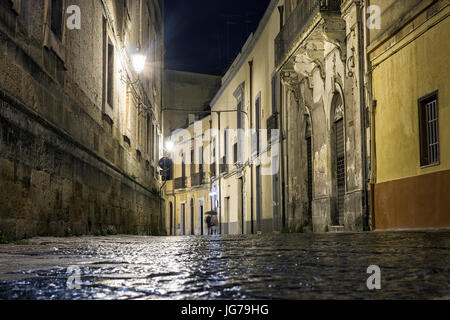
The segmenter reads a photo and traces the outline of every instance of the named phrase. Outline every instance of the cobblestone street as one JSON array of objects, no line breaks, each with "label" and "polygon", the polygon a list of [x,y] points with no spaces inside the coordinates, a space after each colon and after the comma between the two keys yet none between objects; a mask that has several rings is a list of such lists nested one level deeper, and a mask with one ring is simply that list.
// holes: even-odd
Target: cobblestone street
[{"label": "cobblestone street", "polygon": [[[62,238],[34,238],[23,244],[0,245],[0,299],[330,299],[450,299],[450,231],[438,232],[421,232],[329,234],[287,234],[256,236],[168,237],[148,237],[126,236]],[[368,291],[366,284],[368,278],[367,269],[371,264],[381,267],[381,290]],[[79,287],[70,289],[71,279],[75,279],[79,270]]]}]

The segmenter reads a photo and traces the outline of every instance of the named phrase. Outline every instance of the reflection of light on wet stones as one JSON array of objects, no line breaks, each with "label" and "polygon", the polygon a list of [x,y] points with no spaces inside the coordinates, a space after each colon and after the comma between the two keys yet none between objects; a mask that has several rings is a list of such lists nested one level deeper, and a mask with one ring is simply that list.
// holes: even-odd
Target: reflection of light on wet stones
[{"label": "reflection of light on wet stones", "polygon": [[[9,272],[22,279],[0,281],[0,299],[267,299],[320,299],[337,298],[348,299],[425,298],[437,299],[448,296],[450,245],[450,233],[377,233],[334,235],[303,234],[248,236],[161,238],[124,236],[107,238],[53,239],[47,251],[36,250],[26,255],[44,260],[49,257],[55,260],[55,266],[41,269],[31,266],[27,269]],[[369,292],[366,287],[366,268],[374,264],[379,265],[383,273],[383,289],[378,292]],[[81,284],[79,289],[69,290],[66,283],[68,278],[67,267],[72,261],[82,261],[76,264],[80,270]],[[51,247],[60,249],[48,251]]]}]

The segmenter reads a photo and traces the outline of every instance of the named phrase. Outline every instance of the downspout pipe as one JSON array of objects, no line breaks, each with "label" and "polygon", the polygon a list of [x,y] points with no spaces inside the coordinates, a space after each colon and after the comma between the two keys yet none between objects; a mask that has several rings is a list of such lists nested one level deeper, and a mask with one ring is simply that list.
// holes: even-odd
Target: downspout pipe
[{"label": "downspout pipe", "polygon": [[219,157],[218,161],[219,169],[218,167],[219,179],[219,234],[222,234],[222,191],[221,193],[222,187],[222,175],[220,171],[221,167],[221,158],[222,160],[221,153],[221,112],[219,111],[217,112],[218,118],[218,134],[219,132],[218,141],[218,151]]},{"label": "downspout pipe", "polygon": [[[251,234],[254,234],[254,194],[253,189],[254,191],[253,180],[253,172],[254,168],[253,159],[251,159],[252,155],[252,146],[250,145],[250,168],[251,178],[250,177],[251,190]],[[250,102],[250,127],[249,129],[253,128],[253,60],[252,60],[248,62],[249,66],[249,82]],[[252,139],[249,140],[252,141]]]},{"label": "downspout pipe", "polygon": [[367,100],[365,87],[366,83],[365,79],[365,69],[367,64],[366,43],[365,43],[367,35],[366,33],[367,29],[365,25],[366,18],[365,5],[360,2],[357,9],[358,40],[359,71],[360,95],[361,136],[362,143],[361,144],[362,160],[363,180],[363,231],[369,231],[370,227],[369,218],[370,214],[370,210],[368,190],[368,185],[369,179],[367,161],[367,149],[366,112]]},{"label": "downspout pipe", "polygon": [[[284,87],[280,79],[279,84],[279,119],[280,141],[280,161],[279,159],[281,177],[280,181],[281,199],[280,198],[281,206],[281,210],[282,228],[284,229],[286,226],[286,216],[285,193],[286,195],[285,188],[285,163],[284,158],[285,160],[284,153],[285,153],[283,128],[284,122],[283,124],[284,111],[283,113],[284,93]],[[278,6],[280,21],[280,33],[284,25],[284,6]]]},{"label": "downspout pipe", "polygon": [[[377,101],[373,100],[372,75],[372,68],[367,49],[370,43],[370,37],[367,25],[367,11],[363,5],[363,21],[362,21],[364,28],[364,48],[365,70],[366,89],[365,92],[366,103],[369,108],[370,128],[370,174],[369,181],[370,179],[369,198],[369,230],[375,230],[375,210],[374,206],[375,202],[375,195],[376,173],[376,124],[375,120]],[[371,3],[365,1],[366,7]]]}]

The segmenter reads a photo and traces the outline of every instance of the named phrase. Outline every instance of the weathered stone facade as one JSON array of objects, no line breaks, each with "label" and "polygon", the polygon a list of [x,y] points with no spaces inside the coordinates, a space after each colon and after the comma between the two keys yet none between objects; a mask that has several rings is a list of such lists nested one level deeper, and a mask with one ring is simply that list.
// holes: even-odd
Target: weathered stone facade
[{"label": "weathered stone facade", "polygon": [[[284,84],[284,112],[285,125],[283,132],[286,154],[286,169],[285,174],[288,178],[286,189],[287,222],[290,228],[295,229],[302,225],[312,224],[314,231],[321,232],[332,229],[358,230],[362,231],[367,222],[366,210],[364,133],[365,127],[361,97],[360,47],[360,31],[358,27],[358,6],[355,2],[347,1],[341,5],[340,1],[332,1],[323,5],[313,1],[305,1],[297,6],[291,14],[286,23],[296,27],[283,29],[277,39],[276,63]],[[309,15],[301,14],[307,10],[311,11]]]},{"label": "weathered stone facade", "polygon": [[[77,5],[81,12],[81,30],[71,30],[66,27],[66,1],[62,1],[61,35],[54,28],[51,1],[2,1],[0,12],[0,188],[0,230],[12,238],[20,238],[38,235],[64,235],[99,234],[109,232],[150,234],[160,227],[157,164],[161,131],[160,119],[162,76],[163,26],[161,1],[72,1],[70,5]],[[141,75],[134,74],[124,48],[147,48],[149,63]]]}]

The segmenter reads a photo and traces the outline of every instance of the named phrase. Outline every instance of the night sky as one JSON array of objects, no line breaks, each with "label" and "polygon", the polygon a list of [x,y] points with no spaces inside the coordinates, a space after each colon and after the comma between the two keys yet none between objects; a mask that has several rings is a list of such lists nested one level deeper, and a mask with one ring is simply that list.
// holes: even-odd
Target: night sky
[{"label": "night sky", "polygon": [[255,31],[268,5],[271,0],[165,0],[165,42],[166,50],[165,61],[166,69],[212,74],[223,75],[239,52],[250,34]]}]

